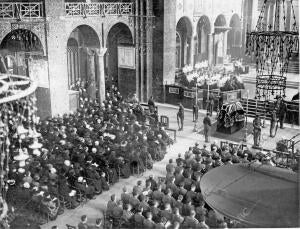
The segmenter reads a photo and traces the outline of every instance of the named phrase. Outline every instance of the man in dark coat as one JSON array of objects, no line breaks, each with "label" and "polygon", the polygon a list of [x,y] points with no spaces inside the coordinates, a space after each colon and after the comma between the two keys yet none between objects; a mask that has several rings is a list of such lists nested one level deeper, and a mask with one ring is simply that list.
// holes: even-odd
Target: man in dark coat
[{"label": "man in dark coat", "polygon": [[260,143],[261,135],[261,130],[262,124],[258,114],[256,114],[256,116],[254,120],[253,121],[253,127],[254,143],[254,147],[259,147]]},{"label": "man in dark coat", "polygon": [[197,101],[196,102],[193,106],[193,122],[196,122],[198,119],[198,115],[199,107]]},{"label": "man in dark coat", "polygon": [[204,128],[205,142],[209,142],[209,134],[211,126],[211,121],[209,115],[210,115],[208,112],[206,116],[203,120]]},{"label": "man in dark coat", "polygon": [[155,103],[153,99],[153,96],[151,96],[148,101],[148,105],[150,113],[153,113],[155,109]]},{"label": "man in dark coat", "polygon": [[184,118],[184,108],[182,104],[180,102],[179,106],[179,110],[177,114],[177,121],[179,128],[178,130],[181,131],[183,130]]}]

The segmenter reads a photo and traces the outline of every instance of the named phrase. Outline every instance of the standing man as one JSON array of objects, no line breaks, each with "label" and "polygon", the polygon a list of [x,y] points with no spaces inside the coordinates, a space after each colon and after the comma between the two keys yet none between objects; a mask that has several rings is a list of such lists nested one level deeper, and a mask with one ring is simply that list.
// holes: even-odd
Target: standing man
[{"label": "standing man", "polygon": [[271,111],[271,118],[270,123],[271,121],[270,130],[270,137],[275,137],[276,133],[276,128],[277,130],[276,126],[277,120],[276,110],[275,109]]},{"label": "standing man", "polygon": [[215,100],[214,95],[212,92],[210,92],[209,97],[208,111],[210,115],[211,116],[212,116],[214,105],[214,98]]},{"label": "standing man", "polygon": [[198,112],[199,110],[198,101],[195,101],[195,104],[193,106],[193,122],[197,122],[198,120]]},{"label": "standing man", "polygon": [[209,142],[209,134],[211,126],[211,121],[209,115],[210,115],[208,111],[206,117],[205,116],[203,120],[204,128],[205,142]]},{"label": "standing man", "polygon": [[279,116],[280,128],[283,129],[284,129],[283,124],[285,120],[287,111],[287,106],[283,99],[282,98],[281,96],[279,99],[280,103],[279,101]]},{"label": "standing man", "polygon": [[177,121],[179,128],[178,130],[181,131],[183,130],[184,118],[184,108],[182,104],[180,102],[179,104],[179,110],[177,114]]},{"label": "standing man", "polygon": [[148,104],[149,110],[151,114],[154,112],[155,108],[155,103],[153,99],[153,95],[152,97],[151,95],[148,101]]},{"label": "standing man", "polygon": [[253,146],[255,147],[259,147],[260,146],[261,134],[261,128],[262,126],[261,119],[260,119],[258,114],[256,114],[255,119],[253,121],[253,126],[254,144]]}]

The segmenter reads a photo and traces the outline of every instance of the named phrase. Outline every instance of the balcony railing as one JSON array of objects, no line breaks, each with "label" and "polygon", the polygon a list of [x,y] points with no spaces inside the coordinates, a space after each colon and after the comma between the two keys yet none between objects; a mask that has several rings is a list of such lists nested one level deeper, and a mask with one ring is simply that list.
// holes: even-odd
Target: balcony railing
[{"label": "balcony railing", "polygon": [[0,19],[15,19],[30,18],[28,19],[37,18],[42,18],[43,16],[43,3],[39,2],[25,2],[4,2],[0,3]]},{"label": "balcony railing", "polygon": [[80,16],[84,17],[91,16],[100,16],[104,17],[107,15],[116,15],[120,16],[125,15],[132,15],[133,13],[133,3],[112,3],[102,2],[100,3],[65,3],[65,11],[67,16]]}]

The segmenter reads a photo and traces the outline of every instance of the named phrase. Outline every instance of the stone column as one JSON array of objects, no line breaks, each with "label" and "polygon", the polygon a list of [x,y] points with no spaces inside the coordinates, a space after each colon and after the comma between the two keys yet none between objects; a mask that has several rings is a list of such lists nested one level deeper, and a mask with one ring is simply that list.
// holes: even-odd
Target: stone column
[{"label": "stone column", "polygon": [[194,36],[191,37],[190,50],[190,58],[189,56],[190,60],[190,63],[188,63],[192,66],[194,66],[194,55],[195,45]]},{"label": "stone column", "polygon": [[87,48],[87,73],[88,85],[87,92],[89,96],[93,99],[96,99],[96,87],[95,70],[96,72],[95,63],[95,51],[91,49]]},{"label": "stone column", "polygon": [[215,63],[213,63],[214,53],[214,34],[212,33],[210,34],[208,34],[208,62],[209,66],[211,66]]},{"label": "stone column", "polygon": [[147,16],[146,31],[146,38],[147,42],[146,47],[147,45],[146,58],[146,64],[147,73],[146,71],[147,85],[146,96],[147,96],[146,100],[148,100],[152,94],[152,88],[153,82],[152,84],[153,74],[153,45],[152,47],[153,41],[153,21],[152,23],[153,10],[152,8],[153,4],[152,0],[147,0],[146,3],[146,8],[147,8],[146,12]]},{"label": "stone column", "polygon": [[176,59],[176,4],[174,4],[174,0],[165,0],[163,1],[164,9],[163,30],[163,38],[164,36],[163,43],[163,84],[167,83],[170,84],[174,83],[175,79]]},{"label": "stone column", "polygon": [[228,30],[226,30],[225,32],[224,30],[223,37],[223,63],[227,62],[227,44]]},{"label": "stone column", "polygon": [[[269,12],[268,27],[271,25],[271,30],[273,30],[274,22],[275,5],[276,4],[270,4]],[[269,30],[270,30],[270,28],[266,28]]]},{"label": "stone column", "polygon": [[289,31],[291,30],[291,19],[292,13],[291,2],[289,1],[287,1],[286,18],[286,30]]},{"label": "stone column", "polygon": [[97,97],[98,97],[100,103],[102,103],[105,99],[105,79],[104,62],[104,56],[107,50],[107,48],[100,48],[96,53],[98,57],[98,74],[97,74],[99,78],[98,83],[99,83],[98,88],[98,93]]}]

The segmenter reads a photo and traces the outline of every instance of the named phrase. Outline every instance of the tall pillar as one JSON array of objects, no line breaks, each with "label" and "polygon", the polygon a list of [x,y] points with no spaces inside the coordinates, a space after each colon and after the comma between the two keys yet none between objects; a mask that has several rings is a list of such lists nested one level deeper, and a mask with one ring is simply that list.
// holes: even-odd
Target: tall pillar
[{"label": "tall pillar", "polygon": [[226,62],[227,58],[227,44],[228,30],[226,30],[225,32],[224,30],[223,37],[223,63]]},{"label": "tall pillar", "polygon": [[91,99],[96,99],[96,87],[95,70],[96,72],[95,63],[95,51],[91,49],[88,48],[87,51],[87,73],[88,85],[87,92]]},{"label": "tall pillar", "polygon": [[147,15],[146,32],[147,50],[146,55],[147,67],[146,65],[147,70],[146,74],[147,82],[147,94],[146,92],[147,97],[146,99],[150,98],[151,95],[152,97],[152,89],[153,69],[153,45],[152,47],[153,41],[153,25],[152,21],[153,11],[153,5],[152,0],[146,0],[146,13]]},{"label": "tall pillar", "polygon": [[136,48],[135,52],[136,56],[136,92],[137,98],[140,98],[140,73],[139,69],[140,61],[140,37],[139,32],[140,32],[139,28],[140,24],[139,21],[140,21],[138,16],[139,14],[139,0],[136,0],[135,5],[135,38]]},{"label": "tall pillar", "polygon": [[190,65],[193,66],[194,66],[194,55],[195,45],[194,36],[191,37],[190,50],[190,54],[189,52],[190,56],[189,58],[190,60]]},{"label": "tall pillar", "polygon": [[100,103],[102,103],[105,99],[105,81],[104,60],[104,56],[107,50],[107,48],[100,48],[96,53],[98,57],[98,74],[97,74],[99,78],[98,83],[99,83],[98,88],[98,93],[97,97],[98,97]]},{"label": "tall pillar", "polygon": [[208,62],[209,66],[211,66],[215,63],[213,63],[214,53],[214,40],[213,42],[214,38],[212,37],[214,37],[213,33],[209,34],[208,35]]},{"label": "tall pillar", "polygon": [[286,30],[289,31],[291,30],[291,13],[292,15],[291,1],[287,1],[286,17]]},{"label": "tall pillar", "polygon": [[174,0],[164,0],[163,3],[164,8],[163,27],[163,38],[164,36],[163,43],[163,84],[167,84],[165,83],[171,84],[175,82],[176,57],[176,4],[174,4]]},{"label": "tall pillar", "polygon": [[[268,26],[272,25],[271,26],[271,30],[273,30],[274,22],[275,5],[276,4],[270,4],[269,13]],[[270,28],[266,28],[269,30],[270,30]]]},{"label": "tall pillar", "polygon": [[141,50],[140,51],[140,93],[140,101],[143,102],[144,100],[144,50],[145,46],[144,37],[144,0],[141,0],[140,3],[140,17],[141,15],[140,22],[140,41],[141,39],[140,46]]}]

